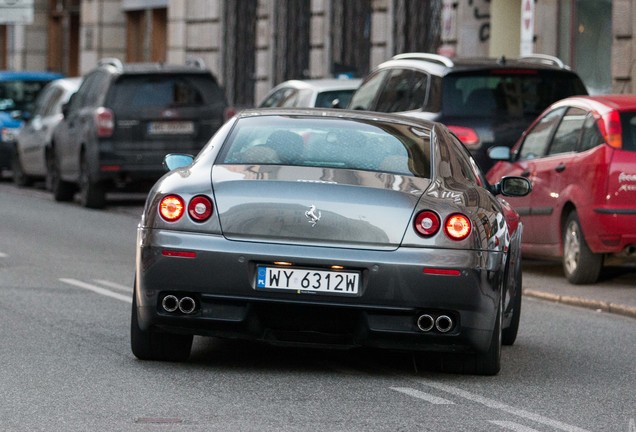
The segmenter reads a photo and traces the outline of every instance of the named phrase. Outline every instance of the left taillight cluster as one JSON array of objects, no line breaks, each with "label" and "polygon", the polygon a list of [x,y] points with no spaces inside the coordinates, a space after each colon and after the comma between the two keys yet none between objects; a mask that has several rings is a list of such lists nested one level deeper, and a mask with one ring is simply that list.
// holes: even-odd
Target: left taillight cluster
[{"label": "left taillight cluster", "polygon": [[175,222],[181,219],[186,212],[193,221],[201,223],[206,221],[213,215],[214,207],[212,200],[208,197],[204,195],[199,195],[192,197],[186,205],[185,201],[179,195],[166,195],[161,200],[159,204],[159,213],[164,220],[168,222]]},{"label": "left taillight cluster", "polygon": [[470,219],[466,215],[459,213],[454,213],[447,216],[443,223],[440,217],[436,212],[429,210],[422,210],[416,216],[414,222],[414,227],[416,231],[420,236],[427,238],[437,234],[441,228],[449,239],[458,241],[463,240],[468,237],[472,229],[472,225]]}]

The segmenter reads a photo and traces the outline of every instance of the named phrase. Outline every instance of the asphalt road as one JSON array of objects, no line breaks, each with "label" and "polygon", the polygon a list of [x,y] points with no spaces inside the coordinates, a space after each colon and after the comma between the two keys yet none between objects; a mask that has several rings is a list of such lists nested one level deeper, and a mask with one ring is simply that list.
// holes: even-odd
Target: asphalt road
[{"label": "asphalt road", "polygon": [[[525,297],[519,338],[514,347],[504,347],[501,373],[494,377],[449,375],[415,370],[410,355],[372,350],[338,351],[275,348],[256,344],[197,338],[190,362],[179,364],[136,361],[129,348],[130,295],[133,277],[135,232],[141,201],[118,200],[108,211],[86,210],[75,204],[57,204],[43,191],[15,188],[6,182],[0,184],[0,431],[316,431],[636,431],[636,319]],[[526,285],[542,283],[538,274],[523,274]]]}]

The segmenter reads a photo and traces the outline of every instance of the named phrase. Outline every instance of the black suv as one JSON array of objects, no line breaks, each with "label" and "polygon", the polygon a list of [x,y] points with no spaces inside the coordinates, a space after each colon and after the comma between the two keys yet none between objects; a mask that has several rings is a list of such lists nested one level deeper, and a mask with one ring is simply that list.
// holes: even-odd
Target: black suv
[{"label": "black suv", "polygon": [[381,64],[367,76],[352,98],[348,108],[384,112],[394,112],[444,123],[457,135],[471,152],[485,173],[494,163],[487,157],[487,149],[496,145],[512,146],[527,126],[551,103],[568,96],[588,94],[580,78],[557,58],[544,55],[536,55],[510,60],[503,57],[499,59],[451,59],[440,55],[424,53],[405,53]]},{"label": "black suv", "polygon": [[225,95],[214,76],[198,62],[182,66],[156,63],[123,64],[117,59],[103,59],[97,68],[87,74],[81,86],[64,107],[64,118],[54,131],[50,156],[48,162],[54,198],[59,201],[72,200],[77,189],[81,204],[86,207],[99,208],[105,205],[106,192],[116,189],[131,190],[143,190],[163,175],[162,161],[165,155],[173,152],[196,154],[224,122],[228,113]]}]

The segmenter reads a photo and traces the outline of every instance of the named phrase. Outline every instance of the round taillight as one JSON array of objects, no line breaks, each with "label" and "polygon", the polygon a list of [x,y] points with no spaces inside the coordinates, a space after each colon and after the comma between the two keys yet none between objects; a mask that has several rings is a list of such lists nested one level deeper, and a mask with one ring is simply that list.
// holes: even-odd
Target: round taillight
[{"label": "round taillight", "polygon": [[210,218],[213,212],[213,204],[210,198],[206,196],[202,195],[198,195],[191,199],[188,205],[188,212],[190,216],[194,221],[199,222],[204,222]]},{"label": "round taillight", "polygon": [[160,201],[159,206],[159,212],[163,219],[169,222],[174,222],[180,219],[183,215],[185,210],[185,206],[183,201],[180,196],[174,195],[167,195]]},{"label": "round taillight", "polygon": [[470,234],[471,230],[471,224],[470,219],[466,216],[462,214],[452,214],[446,219],[445,228],[445,232],[451,239],[456,240],[462,240],[466,238]]},{"label": "round taillight", "polygon": [[439,230],[440,226],[440,221],[439,216],[435,213],[431,211],[425,210],[427,211],[422,211],[416,216],[415,221],[415,229],[420,235],[425,237],[429,237],[435,234]]}]

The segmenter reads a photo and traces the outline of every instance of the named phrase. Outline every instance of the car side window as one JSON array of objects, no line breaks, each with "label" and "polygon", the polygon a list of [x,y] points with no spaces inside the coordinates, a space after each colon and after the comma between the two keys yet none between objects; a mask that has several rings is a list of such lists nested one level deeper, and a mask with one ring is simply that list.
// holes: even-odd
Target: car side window
[{"label": "car side window", "polygon": [[413,71],[406,69],[396,69],[391,72],[391,74],[379,96],[376,111],[388,113],[406,111],[408,106],[410,93],[411,89],[410,84],[413,73]]},{"label": "car side window", "polygon": [[570,107],[563,117],[556,131],[548,152],[549,155],[571,152],[575,151],[578,143],[586,116],[586,111],[575,107]]},{"label": "car side window", "polygon": [[518,154],[518,160],[526,160],[544,156],[549,144],[554,131],[558,124],[565,110],[565,107],[553,110],[542,117],[526,135],[523,142],[520,150]]},{"label": "car side window", "polygon": [[359,110],[374,110],[374,102],[388,72],[387,70],[382,70],[370,76],[360,87],[355,93],[351,100],[349,107],[350,109]]},{"label": "car side window", "polygon": [[580,145],[579,151],[585,151],[593,148],[604,143],[605,141],[598,127],[596,120],[590,113],[585,120],[583,127],[583,132],[581,140]]},{"label": "car side window", "polygon": [[282,88],[278,90],[268,97],[261,105],[261,107],[275,107],[282,106],[287,98],[293,93],[294,89],[287,87],[286,88]]}]

